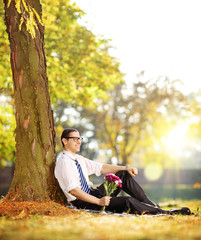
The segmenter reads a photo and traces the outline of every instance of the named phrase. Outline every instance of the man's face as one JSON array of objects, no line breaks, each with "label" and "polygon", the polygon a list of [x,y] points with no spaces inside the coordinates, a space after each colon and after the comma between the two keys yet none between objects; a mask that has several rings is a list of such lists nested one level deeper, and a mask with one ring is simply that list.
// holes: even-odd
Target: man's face
[{"label": "man's face", "polygon": [[71,137],[80,138],[80,136],[79,132],[71,132],[69,135],[70,138],[63,138],[64,148],[64,150],[66,150],[74,154],[75,154],[75,153],[80,151],[81,142],[80,140],[74,141],[75,140]]}]

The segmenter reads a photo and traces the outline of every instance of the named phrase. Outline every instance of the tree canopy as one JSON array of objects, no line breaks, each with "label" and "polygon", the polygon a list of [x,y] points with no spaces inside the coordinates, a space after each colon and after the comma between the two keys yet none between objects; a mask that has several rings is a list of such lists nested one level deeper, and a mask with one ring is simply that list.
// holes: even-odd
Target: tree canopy
[{"label": "tree canopy", "polygon": [[53,3],[49,0],[43,0],[43,7],[44,11],[43,18],[45,26],[45,38],[47,61],[49,81],[50,92],[53,105],[56,106],[57,102],[62,101],[70,103],[74,105],[88,106],[93,104],[93,100],[100,97],[104,97],[107,93],[107,90],[113,88],[114,84],[121,83],[123,75],[119,69],[119,64],[117,60],[109,55],[108,49],[111,47],[108,40],[97,37],[89,30],[78,24],[78,19],[82,17],[85,13],[75,4],[70,4],[69,0],[65,1],[61,0]]},{"label": "tree canopy", "polygon": [[[151,157],[154,153],[153,147],[155,143],[160,143],[160,139],[176,124],[175,117],[183,117],[180,106],[182,104],[186,107],[187,105],[185,96],[177,90],[176,85],[177,81],[172,82],[167,78],[163,79],[159,79],[155,81],[147,80],[146,82],[140,81],[130,86],[123,84],[116,86],[115,89],[110,91],[110,98],[105,101],[100,99],[98,102],[96,111],[90,108],[82,110],[80,118],[89,119],[89,122],[94,125],[91,131],[94,131],[96,136],[99,140],[101,149],[110,149],[110,152],[106,153],[108,160],[115,158],[116,163],[123,164],[133,164],[133,162],[142,164],[153,161],[157,162],[157,157],[161,164],[166,167],[171,165],[172,161],[163,162],[161,159],[165,156],[164,152],[159,153],[158,156],[154,155],[154,159],[152,160],[153,156]],[[143,157],[145,153],[150,155],[148,158]]]},{"label": "tree canopy", "polygon": [[[89,30],[78,24],[78,19],[82,17],[85,13],[75,4],[70,4],[69,0],[65,1],[61,0],[58,1],[42,0],[43,12],[43,20],[45,27],[45,48],[51,101],[53,108],[57,107],[58,103],[65,102],[72,104],[74,106],[86,106],[93,105],[96,98],[106,98],[108,89],[112,89],[114,85],[123,81],[123,75],[119,69],[119,63],[115,58],[110,56],[108,49],[111,47],[108,40],[96,36]],[[0,69],[2,73],[0,76],[0,82],[1,90],[0,95],[1,109],[0,133],[3,137],[0,143],[3,149],[5,145],[10,144],[8,148],[1,152],[1,164],[7,160],[14,161],[15,155],[15,148],[13,144],[8,143],[14,142],[14,134],[15,124],[13,112],[13,90],[10,63],[9,62],[9,43],[4,22],[4,12],[2,3],[1,2],[0,15],[0,47],[1,51],[0,58]]]},{"label": "tree canopy", "polygon": [[[162,80],[163,84],[159,84],[148,81],[145,83],[142,82],[129,87],[123,84],[123,75],[119,69],[119,61],[109,55],[110,41],[94,35],[93,32],[78,23],[80,18],[85,14],[76,4],[71,4],[69,0],[65,1],[61,0],[56,1],[42,0],[43,11],[43,21],[45,28],[45,48],[47,63],[47,68],[51,101],[55,116],[57,137],[58,143],[63,128],[71,125],[76,126],[81,130],[93,129],[95,135],[88,137],[89,141],[83,143],[83,150],[89,146],[94,137],[98,138],[100,143],[99,147],[103,149],[109,149],[113,152],[107,157],[116,157],[119,161],[123,160],[125,164],[132,161],[132,155],[142,149],[147,150],[141,159],[144,163],[149,159],[162,159],[161,153],[153,153],[153,143],[176,124],[178,116],[186,117],[187,112],[199,117],[200,104],[197,100],[201,94],[185,96],[177,90],[176,83],[172,83],[168,79]],[[0,142],[0,165],[5,165],[6,160],[14,161],[15,157],[15,124],[13,104],[13,90],[10,65],[9,60],[9,43],[4,22],[4,13],[2,1],[0,4],[0,70],[2,74],[0,76],[0,135],[2,136]],[[200,134],[199,126],[200,122],[200,117],[199,120],[191,123],[192,138],[199,138]],[[70,108],[78,114],[80,119],[75,121],[75,118],[71,117],[69,113]],[[94,156],[94,151],[92,149],[87,151],[90,156]],[[171,121],[167,119],[167,116],[171,117]],[[62,149],[58,147],[58,151]]]}]

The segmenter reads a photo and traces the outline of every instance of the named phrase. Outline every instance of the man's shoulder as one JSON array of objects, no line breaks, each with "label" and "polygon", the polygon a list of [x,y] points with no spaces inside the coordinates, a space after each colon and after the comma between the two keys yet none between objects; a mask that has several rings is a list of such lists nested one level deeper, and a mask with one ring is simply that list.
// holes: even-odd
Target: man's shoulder
[{"label": "man's shoulder", "polygon": [[91,160],[79,154],[77,154],[75,155],[76,159],[78,159],[84,161],[91,161]]},{"label": "man's shoulder", "polygon": [[81,162],[85,162],[85,164],[96,165],[101,165],[103,164],[94,160],[92,160],[82,156],[83,155],[76,154],[76,158]]},{"label": "man's shoulder", "polygon": [[61,152],[57,158],[56,163],[58,165],[68,164],[72,164],[72,162],[70,158],[64,154],[62,153]]}]

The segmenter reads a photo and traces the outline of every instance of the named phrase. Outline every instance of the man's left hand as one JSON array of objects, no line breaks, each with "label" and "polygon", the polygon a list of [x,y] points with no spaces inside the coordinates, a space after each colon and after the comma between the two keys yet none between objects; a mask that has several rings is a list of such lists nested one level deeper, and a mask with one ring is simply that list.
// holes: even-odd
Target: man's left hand
[{"label": "man's left hand", "polygon": [[138,169],[134,167],[128,167],[127,170],[130,175],[134,177],[138,174]]}]

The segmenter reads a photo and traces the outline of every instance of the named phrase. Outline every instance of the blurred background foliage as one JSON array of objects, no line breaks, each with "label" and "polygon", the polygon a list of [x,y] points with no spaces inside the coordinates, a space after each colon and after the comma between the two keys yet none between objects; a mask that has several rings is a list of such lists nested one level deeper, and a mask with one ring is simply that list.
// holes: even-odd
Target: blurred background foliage
[{"label": "blurred background foliage", "polygon": [[[137,83],[132,80],[128,83],[124,81],[124,74],[120,71],[118,59],[110,55],[109,51],[112,47],[109,40],[96,35],[85,27],[78,24],[78,20],[85,14],[76,4],[71,4],[69,0],[60,0],[56,1],[42,0],[43,14],[43,19],[45,26],[45,47],[50,94],[55,120],[56,142],[56,152],[59,153],[62,149],[60,138],[63,129],[67,127],[76,127],[84,138],[81,151],[88,158],[115,164],[133,164],[138,167],[146,167],[155,166],[156,174],[158,168],[169,168],[173,167],[182,168],[201,168],[201,132],[200,128],[201,120],[200,112],[201,108],[201,91],[196,92],[186,95],[179,90],[182,84],[180,80],[171,81],[167,76],[160,76],[156,79],[147,79],[145,72],[139,72]],[[3,3],[0,2],[0,121],[0,166],[4,166],[9,162],[15,162],[15,125],[12,78],[9,56],[9,42],[5,28]]]}]

